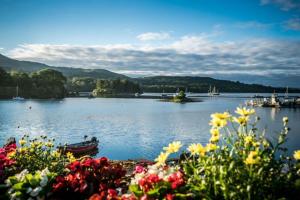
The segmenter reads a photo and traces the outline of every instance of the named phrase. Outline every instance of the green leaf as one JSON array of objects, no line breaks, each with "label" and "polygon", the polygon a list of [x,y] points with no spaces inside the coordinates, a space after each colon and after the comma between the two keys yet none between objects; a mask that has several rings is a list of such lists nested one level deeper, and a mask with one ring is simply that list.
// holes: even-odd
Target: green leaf
[{"label": "green leaf", "polygon": [[135,196],[140,197],[144,194],[143,193],[140,189],[138,185],[130,185],[129,188],[129,190],[135,194]]},{"label": "green leaf", "polygon": [[160,192],[160,188],[159,187],[155,187],[157,188],[152,189],[147,192],[147,195],[150,197],[154,197],[152,198],[159,196],[160,195],[159,190]]},{"label": "green leaf", "polygon": [[18,183],[12,186],[14,187],[11,187],[15,190],[23,190],[24,188],[23,187],[24,183],[20,182],[22,183]]}]

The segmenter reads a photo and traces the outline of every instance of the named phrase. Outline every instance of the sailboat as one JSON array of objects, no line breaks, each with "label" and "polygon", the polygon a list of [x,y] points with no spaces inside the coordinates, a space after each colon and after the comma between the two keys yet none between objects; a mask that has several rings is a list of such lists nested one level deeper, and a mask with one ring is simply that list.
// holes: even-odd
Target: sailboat
[{"label": "sailboat", "polygon": [[13,100],[18,100],[16,101],[24,100],[24,98],[19,96],[19,88],[17,84],[16,91],[16,97],[13,97]]},{"label": "sailboat", "polygon": [[211,84],[208,91],[208,96],[215,96],[220,95],[218,91],[214,85],[213,89],[211,88]]},{"label": "sailboat", "polygon": [[295,99],[291,97],[290,98],[288,92],[288,88],[287,86],[286,90],[282,104],[284,106],[291,106],[295,105]]}]

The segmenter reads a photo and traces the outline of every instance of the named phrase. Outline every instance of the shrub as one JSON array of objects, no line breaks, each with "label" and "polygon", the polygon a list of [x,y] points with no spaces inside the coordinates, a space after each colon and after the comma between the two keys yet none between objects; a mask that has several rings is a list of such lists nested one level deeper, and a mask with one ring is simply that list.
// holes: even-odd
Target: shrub
[{"label": "shrub", "polygon": [[67,154],[67,156],[61,154],[58,150],[54,148],[54,139],[47,139],[47,136],[40,136],[40,138],[35,138],[30,140],[28,135],[26,135],[19,141],[20,147],[16,149],[15,153],[12,157],[16,163],[14,167],[15,172],[19,172],[25,169],[27,169],[31,174],[38,170],[42,170],[46,168],[55,173],[59,174],[63,173],[64,169],[65,169],[65,165],[74,160],[73,154]]},{"label": "shrub", "polygon": [[9,189],[8,191],[9,199],[44,199],[48,192],[51,191],[51,183],[56,175],[57,174],[49,172],[48,168],[45,168],[45,169],[41,171],[37,171],[33,174],[31,173],[26,169],[21,172],[20,173],[15,175],[8,178],[6,182]]},{"label": "shrub", "polygon": [[115,164],[114,165],[109,162],[107,158],[103,157],[98,159],[84,158],[80,161],[76,160],[68,165],[67,168],[70,171],[65,175],[56,177],[56,181],[53,185],[53,191],[55,196],[72,198],[73,199],[83,199],[89,197],[92,193],[97,193],[102,199],[112,193],[112,191],[121,186],[121,180],[125,175],[126,171],[122,167],[121,165]]},{"label": "shrub", "polygon": [[[297,151],[293,154],[296,161],[287,156],[287,149],[283,147],[287,139],[288,129],[288,118],[283,118],[283,128],[278,137],[278,141],[272,142],[265,137],[263,131],[259,131],[256,127],[259,117],[254,118],[255,111],[253,109],[241,108],[237,108],[235,116],[227,112],[212,114],[210,123],[211,127],[211,137],[208,143],[204,146],[201,144],[191,144],[188,148],[188,153],[183,154],[184,159],[180,161],[180,166],[185,176],[185,184],[186,194],[193,193],[193,199],[273,199],[286,198],[291,199],[298,195],[300,187],[299,168],[300,151]],[[169,154],[178,151],[180,147],[179,142],[175,142],[164,148],[166,151],[161,153],[156,160],[158,164],[164,166]],[[138,190],[142,190],[141,185]],[[174,145],[177,146],[174,151]]]}]

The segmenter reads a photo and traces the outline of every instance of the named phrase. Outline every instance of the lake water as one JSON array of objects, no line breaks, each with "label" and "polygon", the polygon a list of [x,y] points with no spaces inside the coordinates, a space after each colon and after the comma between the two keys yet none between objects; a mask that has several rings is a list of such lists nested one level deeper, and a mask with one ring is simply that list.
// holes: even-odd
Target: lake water
[{"label": "lake water", "polygon": [[[55,138],[57,143],[70,143],[82,141],[84,135],[95,136],[100,140],[100,150],[97,156],[107,156],[111,159],[122,159],[145,158],[152,159],[156,157],[164,146],[170,142],[176,140],[180,140],[186,145],[193,142],[207,143],[210,136],[209,131],[209,126],[210,114],[216,112],[230,111],[233,112],[237,106],[244,104],[246,98],[227,98],[236,96],[238,94],[226,94],[227,99],[223,97],[209,98],[201,98],[203,102],[180,104],[168,102],[162,102],[152,99],[130,99],[98,98],[94,99],[78,98],[67,98],[63,100],[28,100],[20,102],[9,100],[0,100],[0,145],[4,144],[7,138],[13,136],[19,139],[24,134],[29,134],[32,136],[36,136],[44,134]],[[287,144],[290,150],[300,149],[300,109],[294,109],[284,108],[280,109],[270,108],[257,108],[257,114],[261,117],[260,128],[266,128],[268,138],[275,138],[282,126],[282,117],[288,116],[291,129],[288,135],[289,139]],[[252,96],[252,94],[239,94],[239,95]]]}]

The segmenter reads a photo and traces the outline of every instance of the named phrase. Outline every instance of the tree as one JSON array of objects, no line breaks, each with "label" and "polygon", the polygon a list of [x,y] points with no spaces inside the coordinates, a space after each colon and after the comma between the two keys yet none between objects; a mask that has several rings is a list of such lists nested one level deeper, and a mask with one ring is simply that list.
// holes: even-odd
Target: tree
[{"label": "tree", "polygon": [[62,98],[66,95],[66,91],[65,87],[66,79],[61,72],[55,70],[49,69],[44,69],[39,71],[38,71],[31,74],[31,76],[33,83],[34,97],[41,98]]},{"label": "tree", "polygon": [[10,86],[11,84],[11,78],[9,74],[3,69],[0,67],[0,86]]}]

